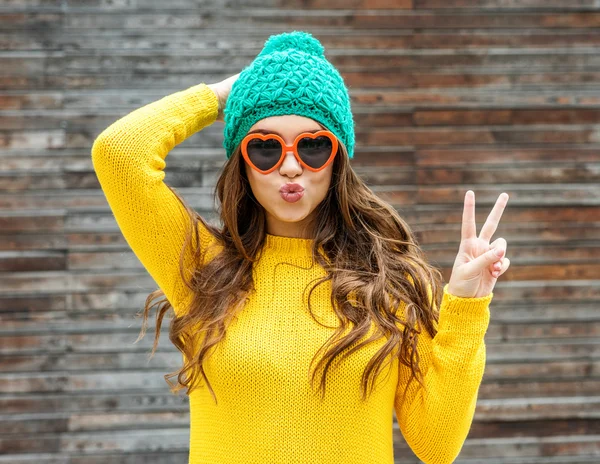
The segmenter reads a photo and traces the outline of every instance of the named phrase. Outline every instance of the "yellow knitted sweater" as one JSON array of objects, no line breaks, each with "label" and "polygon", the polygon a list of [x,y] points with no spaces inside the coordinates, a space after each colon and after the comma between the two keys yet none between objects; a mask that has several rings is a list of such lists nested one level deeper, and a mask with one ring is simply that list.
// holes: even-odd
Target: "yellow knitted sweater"
[{"label": "yellow knitted sweater", "polygon": [[[318,349],[334,331],[315,322],[308,311],[302,290],[314,279],[326,275],[321,267],[310,267],[310,239],[291,238],[267,234],[262,256],[254,268],[255,292],[227,330],[227,336],[206,362],[205,369],[218,401],[217,406],[204,383],[190,395],[190,439],[189,462],[195,464],[393,464],[393,416],[395,411],[400,431],[413,452],[425,463],[451,463],[457,457],[470,430],[486,360],[484,337],[490,320],[489,305],[494,293],[482,298],[462,298],[449,294],[445,285],[437,333],[433,340],[424,329],[419,337],[418,348],[428,394],[413,380],[402,409],[399,400],[411,372],[396,359],[377,379],[377,388],[365,403],[360,400],[360,378],[367,363],[384,342],[372,343],[329,370],[324,401],[308,383],[309,363]],[[139,108],[112,124],[97,137],[92,148],[93,166],[116,221],[128,244],[178,313],[186,296],[179,274],[179,261],[187,219],[183,208],[164,182],[165,158],[174,146],[217,120],[218,98],[206,84],[202,83]],[[327,326],[337,322],[329,298],[330,287],[320,285],[310,301],[317,317]],[[215,237],[202,227],[201,238],[204,247]]]}]

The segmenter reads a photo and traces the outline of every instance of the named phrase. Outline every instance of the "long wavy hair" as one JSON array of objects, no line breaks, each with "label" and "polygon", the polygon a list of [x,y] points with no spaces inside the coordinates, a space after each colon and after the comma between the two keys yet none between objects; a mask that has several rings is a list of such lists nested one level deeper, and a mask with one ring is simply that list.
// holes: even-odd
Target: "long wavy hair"
[{"label": "long wavy hair", "polygon": [[[375,195],[351,167],[345,145],[340,141],[334,161],[330,186],[325,198],[317,207],[314,224],[313,259],[327,271],[327,275],[312,287],[310,294],[322,283],[331,280],[331,302],[340,324],[336,332],[316,353],[311,366],[320,351],[324,352],[311,376],[312,386],[319,368],[324,368],[319,386],[324,396],[326,375],[334,359],[340,355],[344,358],[362,346],[383,337],[386,341],[365,367],[361,380],[362,399],[372,392],[383,363],[390,356],[397,356],[400,362],[410,368],[411,376],[405,387],[403,400],[411,380],[415,379],[425,388],[419,363],[418,336],[424,328],[432,338],[436,335],[439,310],[443,289],[441,272],[428,263],[409,226],[393,207]],[[252,270],[264,242],[266,231],[265,211],[252,193],[239,146],[224,165],[216,185],[216,194],[219,200],[218,210],[222,227],[215,227],[204,220],[169,186],[189,214],[189,227],[180,257],[180,277],[192,294],[186,307],[172,318],[169,331],[170,340],[184,356],[183,367],[166,375],[165,379],[174,393],[187,386],[188,396],[199,384],[195,381],[202,375],[216,403],[217,399],[202,365],[211,350],[224,336],[229,321],[244,304],[254,287]],[[143,337],[150,309],[157,305],[155,340],[150,358],[157,349],[163,317],[172,306],[159,288],[148,296],[143,312],[143,323],[138,341]],[[207,249],[200,248],[199,223],[215,237],[220,249],[211,259],[206,259]],[[191,270],[184,268],[184,258],[189,252],[193,257]],[[374,335],[354,347],[369,331],[373,324],[377,329]],[[308,302],[309,310],[314,320],[309,295]],[[177,375],[177,384],[168,379]]]}]

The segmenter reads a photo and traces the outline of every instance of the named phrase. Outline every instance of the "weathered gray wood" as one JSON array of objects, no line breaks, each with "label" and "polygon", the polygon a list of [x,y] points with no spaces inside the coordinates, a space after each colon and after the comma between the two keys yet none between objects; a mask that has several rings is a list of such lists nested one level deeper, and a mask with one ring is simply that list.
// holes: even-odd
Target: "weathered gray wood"
[{"label": "weathered gray wood", "polygon": [[[353,167],[372,189],[400,211],[433,263],[449,278],[459,238],[463,196],[467,187],[477,191],[477,225],[483,224],[496,197],[504,190],[512,197],[496,236],[508,239],[511,268],[496,284],[490,327],[486,334],[487,364],[472,428],[457,462],[499,464],[597,463],[600,452],[600,315],[600,203],[600,97],[600,4],[595,0],[279,0],[172,0],[116,1],[94,0],[5,0],[0,8],[0,283],[0,464],[169,464],[186,462],[189,442],[188,397],[170,394],[163,376],[180,365],[180,354],[169,342],[165,325],[156,355],[150,360],[154,327],[137,343],[142,318],[135,316],[156,286],[125,242],[100,191],[90,159],[91,144],[100,131],[129,111],[200,82],[218,82],[249,64],[270,34],[303,28],[318,36],[348,85],[355,119],[357,144]],[[176,147],[167,159],[166,182],[176,188],[203,217],[216,221],[212,193],[223,162],[222,125],[215,124]],[[394,437],[396,462],[417,462],[395,424]]]}]

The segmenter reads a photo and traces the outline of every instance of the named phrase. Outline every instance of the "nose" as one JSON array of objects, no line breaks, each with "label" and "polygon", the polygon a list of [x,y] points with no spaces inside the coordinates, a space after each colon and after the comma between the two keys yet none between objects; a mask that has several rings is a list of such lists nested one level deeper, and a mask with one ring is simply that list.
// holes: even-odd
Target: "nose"
[{"label": "nose", "polygon": [[290,176],[294,175],[298,175],[302,173],[303,167],[296,158],[292,150],[287,150],[286,154],[282,163],[279,168],[281,175],[286,175]]}]

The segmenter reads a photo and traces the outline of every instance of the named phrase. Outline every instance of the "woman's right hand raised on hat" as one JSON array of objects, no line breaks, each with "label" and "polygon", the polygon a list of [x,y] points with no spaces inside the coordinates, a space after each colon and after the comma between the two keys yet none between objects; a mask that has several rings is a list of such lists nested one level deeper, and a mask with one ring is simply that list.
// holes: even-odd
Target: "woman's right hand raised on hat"
[{"label": "woman's right hand raised on hat", "polygon": [[218,115],[216,119],[218,121],[224,122],[224,116],[223,111],[225,107],[227,100],[233,84],[239,77],[240,73],[239,73],[215,84],[208,84],[208,87],[212,89],[216,94],[218,98]]}]

